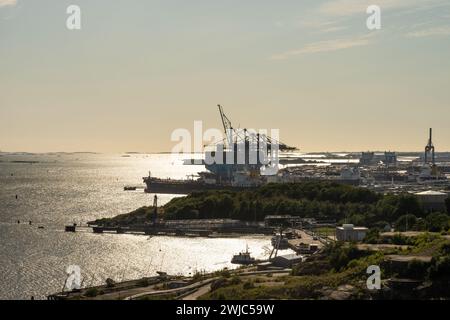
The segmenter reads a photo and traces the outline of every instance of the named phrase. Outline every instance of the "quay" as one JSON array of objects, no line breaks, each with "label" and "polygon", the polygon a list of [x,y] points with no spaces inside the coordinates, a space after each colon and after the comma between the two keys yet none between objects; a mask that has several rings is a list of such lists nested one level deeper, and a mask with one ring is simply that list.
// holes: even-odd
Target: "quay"
[{"label": "quay", "polygon": [[224,235],[225,234],[251,234],[272,235],[275,229],[258,223],[252,223],[226,219],[212,219],[210,220],[172,220],[168,221],[151,223],[143,225],[129,226],[113,226],[91,225],[80,227],[75,224],[65,226],[65,231],[70,232],[85,231],[100,234],[105,233],[128,234],[138,234],[154,236],[160,235],[171,236],[213,237],[216,234]]}]

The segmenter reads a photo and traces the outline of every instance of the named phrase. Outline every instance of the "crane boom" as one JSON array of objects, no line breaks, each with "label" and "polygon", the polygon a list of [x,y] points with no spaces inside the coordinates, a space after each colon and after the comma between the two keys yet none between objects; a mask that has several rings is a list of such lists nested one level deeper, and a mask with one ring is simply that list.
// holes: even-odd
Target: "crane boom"
[{"label": "crane boom", "polygon": [[[247,131],[245,128],[243,133],[238,130],[235,130],[232,125],[231,121],[225,114],[222,106],[218,103],[218,107],[222,122],[227,142],[230,147],[233,143],[233,135],[235,135],[236,139],[243,140],[247,141],[248,137],[247,135]],[[268,136],[264,135],[260,135],[261,141],[263,141],[271,148],[271,144],[277,144],[280,151],[290,151],[297,150],[297,148],[289,146]]]},{"label": "crane boom", "polygon": [[228,117],[225,114],[223,110],[223,108],[219,103],[218,105],[219,111],[221,118],[224,130],[225,135],[228,139],[229,144],[231,145],[232,143],[232,131],[233,129],[232,124]]}]

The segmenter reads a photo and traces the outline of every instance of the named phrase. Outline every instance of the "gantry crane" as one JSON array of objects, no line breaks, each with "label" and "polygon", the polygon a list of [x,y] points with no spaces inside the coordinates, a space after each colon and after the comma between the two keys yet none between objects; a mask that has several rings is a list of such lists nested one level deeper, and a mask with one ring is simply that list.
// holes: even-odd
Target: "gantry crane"
[{"label": "gantry crane", "polygon": [[247,129],[240,130],[236,130],[233,126],[231,120],[225,115],[222,105],[218,104],[219,113],[222,121],[224,132],[226,136],[227,145],[230,147],[235,143],[244,141],[247,142],[256,143],[259,145],[260,142],[264,143],[268,150],[272,149],[272,145],[278,145],[278,151],[292,151],[297,150],[297,148],[289,146],[266,135],[257,133],[257,134],[249,132]]}]

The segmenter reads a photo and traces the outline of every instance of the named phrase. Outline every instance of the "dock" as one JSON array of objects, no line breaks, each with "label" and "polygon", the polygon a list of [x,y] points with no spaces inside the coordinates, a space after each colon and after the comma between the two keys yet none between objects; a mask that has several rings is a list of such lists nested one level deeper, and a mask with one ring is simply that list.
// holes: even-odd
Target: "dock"
[{"label": "dock", "polygon": [[295,231],[298,236],[297,238],[291,239],[288,240],[288,247],[297,253],[301,254],[305,254],[314,252],[323,248],[326,242],[320,237],[316,237],[309,231],[302,229],[296,229]]},{"label": "dock", "polygon": [[210,237],[228,234],[236,234],[243,235],[250,234],[273,235],[273,228],[260,225],[230,220],[219,220],[177,220],[167,221],[163,223],[150,223],[145,225],[135,226],[112,226],[90,225],[81,227],[76,225],[69,225],[65,226],[65,232],[72,232],[82,231],[92,232],[98,234],[108,233],[123,234],[137,234],[155,236],[169,236],[192,237]]}]

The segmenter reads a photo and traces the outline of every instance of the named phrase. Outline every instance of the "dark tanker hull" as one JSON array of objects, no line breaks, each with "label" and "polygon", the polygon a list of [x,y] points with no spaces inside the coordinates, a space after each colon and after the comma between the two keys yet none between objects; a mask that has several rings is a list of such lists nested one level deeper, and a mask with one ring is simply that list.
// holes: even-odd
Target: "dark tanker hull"
[{"label": "dark tanker hull", "polygon": [[244,187],[227,185],[219,184],[208,184],[200,181],[192,180],[177,180],[161,179],[144,177],[143,180],[146,185],[145,192],[147,193],[170,194],[188,194],[194,192],[209,191],[218,190],[239,191],[252,189],[254,187]]}]

